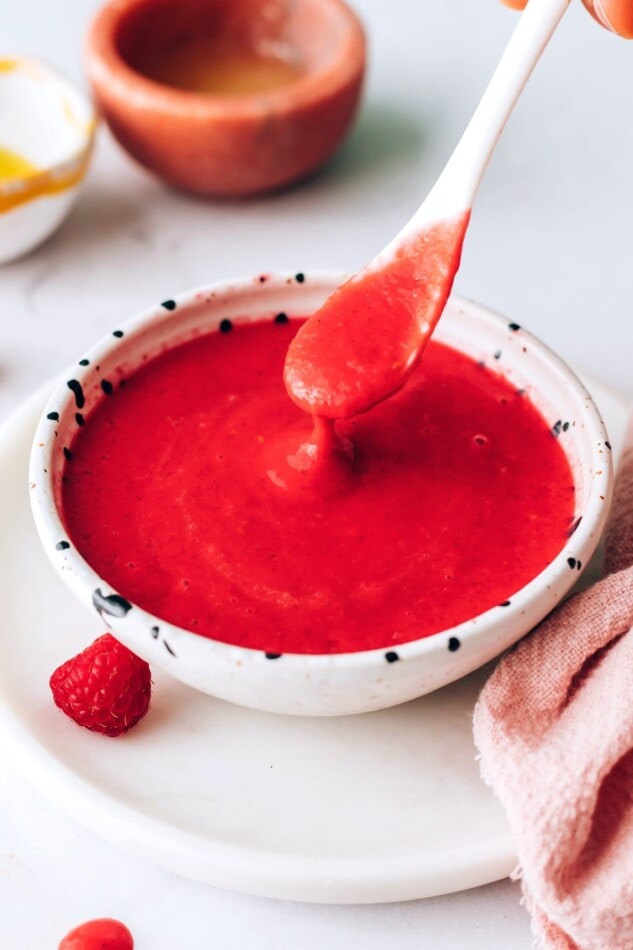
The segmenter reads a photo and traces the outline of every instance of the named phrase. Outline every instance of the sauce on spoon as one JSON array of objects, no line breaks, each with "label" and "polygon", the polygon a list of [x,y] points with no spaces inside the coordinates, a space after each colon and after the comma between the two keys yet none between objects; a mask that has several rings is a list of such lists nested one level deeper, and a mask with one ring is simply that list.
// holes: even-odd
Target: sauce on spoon
[{"label": "sauce on spoon", "polygon": [[287,354],[283,377],[289,394],[299,406],[315,415],[343,420],[368,410],[401,388],[420,359],[446,303],[460,259],[462,245],[475,195],[503,128],[538,59],[568,7],[571,0],[530,0],[466,129],[434,187],[409,222],[380,255],[359,274],[342,286],[308,322]]},{"label": "sauce on spoon", "polygon": [[399,247],[392,259],[382,266],[371,265],[336,291],[299,331],[289,348],[284,367],[284,380],[289,394],[300,407],[313,415],[333,419],[345,419],[368,410],[401,388],[420,359],[447,301],[459,263],[470,212],[465,212],[447,221],[429,227]]}]

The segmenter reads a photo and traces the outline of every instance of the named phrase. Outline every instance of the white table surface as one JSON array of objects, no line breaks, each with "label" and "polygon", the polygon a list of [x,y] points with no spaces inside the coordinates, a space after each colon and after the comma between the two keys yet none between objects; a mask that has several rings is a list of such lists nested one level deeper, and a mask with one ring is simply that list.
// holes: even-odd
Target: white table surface
[{"label": "white table surface", "polygon": [[[0,418],[101,335],[135,312],[188,287],[218,278],[278,269],[358,268],[397,231],[429,188],[460,133],[512,27],[514,15],[493,0],[355,0],[369,33],[371,61],[364,105],[354,134],[325,171],[307,184],[277,196],[244,203],[205,203],[170,191],[132,164],[102,128],[85,192],[64,228],[35,253],[0,269]],[[633,245],[633,47],[597,28],[575,2],[516,111],[487,174],[474,213],[456,289],[494,307],[538,334],[567,360],[633,397],[631,295]],[[236,895],[176,877],[125,856],[59,813],[0,756],[0,946],[20,950],[54,950],[62,933],[85,918],[108,915],[120,917],[133,929],[139,950],[206,950],[210,948],[417,950],[453,948],[529,950],[530,929],[517,886],[505,882],[446,897],[397,905],[338,907],[290,904]],[[82,82],[81,41],[96,0],[0,2],[0,54],[27,53],[44,58]]]}]

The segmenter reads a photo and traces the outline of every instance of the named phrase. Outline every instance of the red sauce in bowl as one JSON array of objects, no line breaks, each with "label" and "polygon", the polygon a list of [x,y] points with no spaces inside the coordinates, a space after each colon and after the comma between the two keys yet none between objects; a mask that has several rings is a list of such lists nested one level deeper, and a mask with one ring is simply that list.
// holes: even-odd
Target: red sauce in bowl
[{"label": "red sauce in bowl", "polygon": [[369,412],[312,433],[309,418],[287,397],[282,378],[285,354],[301,322],[281,315],[254,323],[222,323],[222,330],[175,348],[146,364],[103,400],[77,432],[63,475],[62,508],[69,535],[92,568],[124,597],[162,619],[215,640],[277,653],[335,653],[387,647],[438,633],[506,601],[554,559],[564,545],[574,514],[574,480],[563,450],[534,406],[504,378],[433,339],[403,389]]}]

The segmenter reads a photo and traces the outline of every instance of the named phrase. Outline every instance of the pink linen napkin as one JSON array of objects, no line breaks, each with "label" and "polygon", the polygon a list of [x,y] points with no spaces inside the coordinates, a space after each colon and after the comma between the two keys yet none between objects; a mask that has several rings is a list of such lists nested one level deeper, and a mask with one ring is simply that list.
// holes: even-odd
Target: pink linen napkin
[{"label": "pink linen napkin", "polygon": [[618,474],[607,540],[604,577],[595,586],[569,599],[504,657],[482,691],[474,715],[474,737],[480,753],[482,774],[505,808],[518,851],[520,877],[538,945],[549,950],[633,950],[633,630],[633,465],[633,427],[630,423]]}]

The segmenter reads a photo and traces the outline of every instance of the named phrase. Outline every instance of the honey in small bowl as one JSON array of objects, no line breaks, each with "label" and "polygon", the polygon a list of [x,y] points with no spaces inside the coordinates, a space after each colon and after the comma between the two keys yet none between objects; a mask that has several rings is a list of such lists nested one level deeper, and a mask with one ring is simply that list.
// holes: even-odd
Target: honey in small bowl
[{"label": "honey in small bowl", "polygon": [[137,67],[142,74],[159,83],[179,90],[217,95],[248,95],[268,92],[282,87],[297,80],[304,74],[299,66],[280,56],[270,55],[253,48],[223,45],[206,38],[195,38],[167,49],[160,57],[148,57],[137,62]]}]

